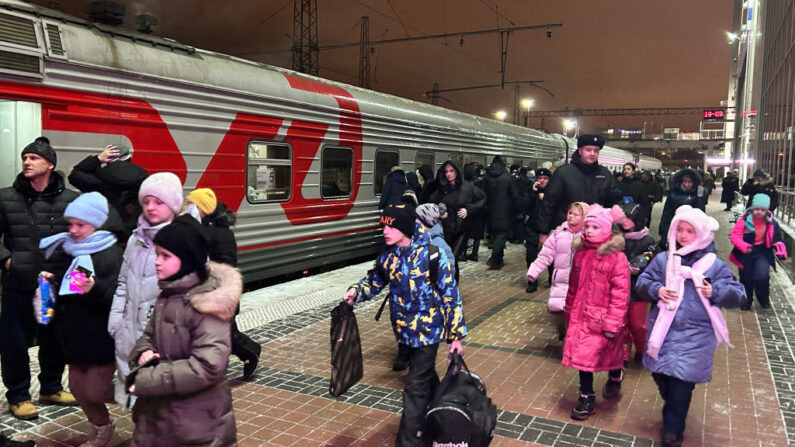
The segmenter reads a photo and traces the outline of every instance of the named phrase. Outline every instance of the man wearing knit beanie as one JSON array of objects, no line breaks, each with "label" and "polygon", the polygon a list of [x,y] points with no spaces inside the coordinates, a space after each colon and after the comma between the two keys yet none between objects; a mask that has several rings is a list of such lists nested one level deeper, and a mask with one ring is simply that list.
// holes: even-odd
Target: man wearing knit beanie
[{"label": "man wearing knit beanie", "polygon": [[144,198],[151,195],[167,205],[170,210],[175,214],[179,213],[183,204],[183,192],[182,185],[178,177],[174,174],[170,172],[160,172],[150,175],[147,179],[143,181],[139,189],[138,197],[142,207],[144,204]]},{"label": "man wearing knit beanie", "polygon": [[24,160],[26,154],[35,154],[43,158],[53,165],[53,169],[57,164],[57,154],[50,144],[49,139],[42,136],[37,138],[31,143],[24,148],[21,155]]},{"label": "man wearing knit beanie", "polygon": [[208,276],[206,265],[208,258],[208,248],[209,240],[201,224],[189,215],[183,215],[175,218],[171,223],[160,230],[153,239],[155,244],[169,251],[179,258],[181,262],[181,266],[178,272],[164,280],[176,280],[188,274],[195,272],[203,282]]},{"label": "man wearing knit beanie", "polygon": [[217,204],[216,196],[212,189],[208,188],[199,188],[188,194],[187,201],[196,205],[199,210],[202,214],[202,217],[210,215],[216,210]]},{"label": "man wearing knit beanie", "polygon": [[29,309],[37,286],[38,273],[43,270],[52,271],[65,270],[72,259],[61,250],[45,261],[39,245],[41,239],[67,231],[66,221],[61,218],[67,205],[78,196],[76,192],[66,189],[64,178],[54,170],[57,158],[47,139],[41,136],[22,150],[22,169],[11,186],[0,189],[0,269],[2,273],[2,310],[0,318],[0,365],[10,411],[15,418],[26,420],[38,418],[38,412],[31,401],[30,388],[30,360],[28,356],[28,343],[35,337],[39,343],[38,359],[41,367],[40,382],[40,401],[70,405],[76,403],[74,397],[63,390],[61,379],[65,366],[63,359],[63,348],[53,325],[39,326]]}]

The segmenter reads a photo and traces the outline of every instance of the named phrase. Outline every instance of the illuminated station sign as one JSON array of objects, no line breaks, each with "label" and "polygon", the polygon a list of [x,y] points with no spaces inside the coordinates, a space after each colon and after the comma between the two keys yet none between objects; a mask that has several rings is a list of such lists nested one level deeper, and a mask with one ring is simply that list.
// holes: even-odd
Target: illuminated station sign
[{"label": "illuminated station sign", "polygon": [[703,112],[703,120],[723,120],[725,117],[725,110],[721,109],[705,109]]}]

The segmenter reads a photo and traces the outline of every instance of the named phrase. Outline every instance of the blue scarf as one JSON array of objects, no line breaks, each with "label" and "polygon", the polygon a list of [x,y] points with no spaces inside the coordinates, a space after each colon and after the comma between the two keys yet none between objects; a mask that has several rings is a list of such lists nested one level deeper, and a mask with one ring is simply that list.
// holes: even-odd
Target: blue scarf
[{"label": "blue scarf", "polygon": [[63,245],[63,250],[74,258],[66,272],[60,286],[59,295],[76,294],[69,287],[72,272],[79,265],[93,272],[94,270],[93,263],[90,255],[104,250],[111,247],[117,242],[117,238],[111,233],[107,231],[101,230],[93,233],[81,242],[75,242],[67,232],[59,233],[48,237],[41,240],[38,247],[45,250],[45,258],[49,258],[53,252],[58,246]]}]

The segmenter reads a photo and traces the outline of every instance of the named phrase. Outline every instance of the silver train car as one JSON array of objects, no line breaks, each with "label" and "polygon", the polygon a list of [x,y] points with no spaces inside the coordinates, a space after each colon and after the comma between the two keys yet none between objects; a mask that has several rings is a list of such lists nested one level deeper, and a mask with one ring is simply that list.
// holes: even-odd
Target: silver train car
[{"label": "silver train car", "polygon": [[[381,244],[377,205],[383,179],[396,164],[411,172],[424,163],[436,168],[449,159],[462,166],[475,160],[484,165],[496,154],[512,162],[533,168],[545,161],[564,160],[572,142],[563,137],[441,108],[192,47],[170,40],[99,24],[15,0],[0,0],[0,162],[0,186],[10,185],[20,168],[19,149],[40,134],[48,137],[59,152],[59,169],[67,170],[88,155],[97,154],[106,144],[124,144],[134,149],[133,161],[151,172],[171,170],[181,178],[185,191],[208,186],[239,216],[234,230],[239,246],[239,267],[249,282],[376,253]],[[601,157],[605,163],[617,163],[633,154],[608,148]]]}]

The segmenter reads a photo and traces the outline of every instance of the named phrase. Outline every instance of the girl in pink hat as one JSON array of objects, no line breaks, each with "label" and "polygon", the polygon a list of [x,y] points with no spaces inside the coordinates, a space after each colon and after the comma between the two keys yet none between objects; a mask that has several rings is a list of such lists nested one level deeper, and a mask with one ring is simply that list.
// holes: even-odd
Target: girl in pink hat
[{"label": "girl in pink hat", "polygon": [[582,236],[574,240],[574,256],[564,311],[569,323],[564,345],[562,365],[579,370],[580,394],[576,407],[571,411],[571,417],[576,420],[584,420],[595,413],[595,394],[593,384],[593,372],[609,371],[609,377],[602,392],[605,398],[618,397],[623,376],[624,344],[627,337],[626,318],[630,297],[630,267],[623,251],[625,242],[620,233],[612,231],[613,218],[610,211],[598,205],[592,205],[587,213]]},{"label": "girl in pink hat", "polygon": [[738,307],[746,302],[745,289],[733,276],[726,264],[715,256],[714,234],[719,228],[718,222],[699,209],[684,205],[677,209],[671,223],[668,235],[668,252],[658,254],[639,277],[635,285],[637,293],[643,298],[656,303],[649,314],[646,349],[643,358],[643,366],[650,370],[665,403],[662,410],[663,427],[661,437],[663,447],[681,446],[688,412],[693,390],[697,383],[709,382],[711,378],[714,351],[719,343],[729,343],[728,330],[720,308]]}]

